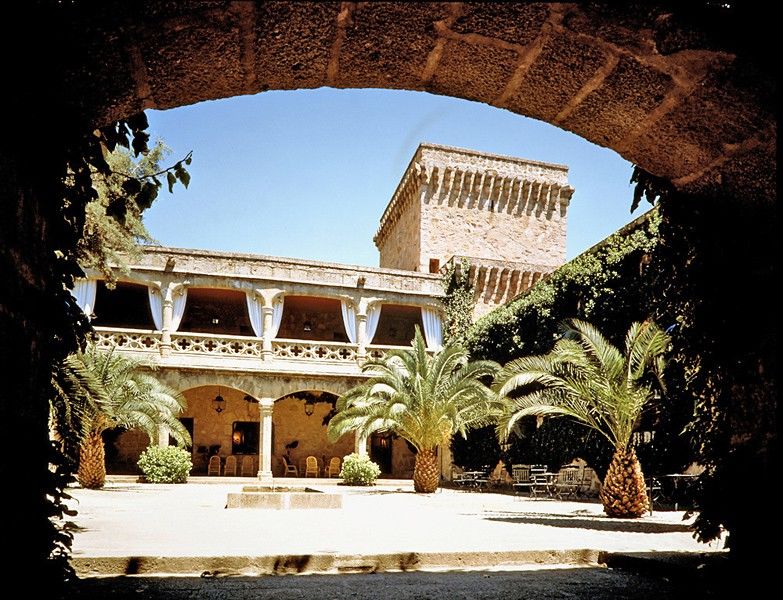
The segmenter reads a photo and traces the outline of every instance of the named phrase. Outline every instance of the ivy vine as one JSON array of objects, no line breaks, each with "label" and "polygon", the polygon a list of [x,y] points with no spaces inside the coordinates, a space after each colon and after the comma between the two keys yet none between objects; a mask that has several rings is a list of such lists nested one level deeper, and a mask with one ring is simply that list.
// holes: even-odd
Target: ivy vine
[{"label": "ivy vine", "polygon": [[465,257],[458,262],[452,261],[447,266],[442,278],[442,285],[445,295],[444,301],[445,311],[444,343],[448,344],[453,343],[464,345],[467,339],[467,334],[472,324],[475,301],[475,289],[470,278],[470,263]]}]

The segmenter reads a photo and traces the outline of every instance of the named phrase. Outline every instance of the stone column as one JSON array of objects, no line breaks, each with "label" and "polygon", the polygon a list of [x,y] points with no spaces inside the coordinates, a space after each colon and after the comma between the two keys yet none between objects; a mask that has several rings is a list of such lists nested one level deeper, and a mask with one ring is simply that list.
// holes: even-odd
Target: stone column
[{"label": "stone column", "polygon": [[272,338],[271,333],[273,322],[273,314],[274,310],[272,306],[262,306],[263,325],[264,327],[262,341],[262,360],[272,360],[274,355],[272,344]]},{"label": "stone column", "polygon": [[173,284],[161,286],[160,292],[163,297],[162,304],[162,332],[160,350],[161,356],[166,357],[171,355],[171,334],[173,315]]},{"label": "stone column", "polygon": [[361,313],[356,315],[357,341],[357,356],[360,361],[366,358],[366,333],[367,317],[366,313]]},{"label": "stone column", "polygon": [[170,432],[169,428],[166,426],[160,426],[158,429],[158,434],[157,445],[162,447],[169,446],[169,442]]},{"label": "stone column", "polygon": [[357,358],[361,363],[366,357],[366,346],[371,342],[367,338],[367,324],[368,312],[371,305],[380,301],[382,299],[375,297],[363,297],[358,300],[356,315],[357,341]]},{"label": "stone column", "polygon": [[256,293],[263,299],[262,313],[264,330],[262,340],[262,360],[267,361],[273,359],[274,355],[272,344],[273,337],[272,332],[274,305],[277,300],[278,302],[285,291],[275,288],[270,289],[255,289]]},{"label": "stone column", "polygon": [[273,478],[272,467],[272,421],[274,402],[274,398],[259,398],[260,424],[260,434],[259,463],[258,480],[265,482],[272,482]]},{"label": "stone column", "polygon": [[361,455],[367,455],[368,453],[367,445],[368,441],[368,437],[360,436],[359,432],[355,432],[355,436],[354,453]]}]

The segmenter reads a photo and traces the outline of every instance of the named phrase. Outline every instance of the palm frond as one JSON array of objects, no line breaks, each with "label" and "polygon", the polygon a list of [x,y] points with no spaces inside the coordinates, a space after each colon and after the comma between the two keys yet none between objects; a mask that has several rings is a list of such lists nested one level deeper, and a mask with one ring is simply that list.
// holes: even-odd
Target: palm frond
[{"label": "palm frond", "polygon": [[510,362],[497,373],[493,386],[504,409],[497,421],[497,435],[503,440],[514,430],[520,419],[529,416],[555,417],[566,416],[600,432],[616,448],[625,448],[646,402],[651,395],[651,389],[640,381],[648,372],[660,376],[669,339],[653,322],[631,324],[627,335],[625,356],[615,347],[592,325],[583,321],[573,320],[562,325],[565,336],[557,342],[551,352],[545,355],[526,357]]},{"label": "palm frond", "polygon": [[421,332],[417,327],[410,349],[395,349],[380,359],[368,361],[362,369],[372,376],[368,381],[351,389],[337,401],[337,415],[329,422],[328,435],[332,441],[350,431],[357,431],[362,436],[378,430],[393,431],[407,440],[416,448],[432,448],[442,443],[454,433],[488,417],[491,404],[496,395],[481,382],[481,378],[491,378],[500,366],[490,361],[469,362],[467,350],[451,344],[430,356]]}]

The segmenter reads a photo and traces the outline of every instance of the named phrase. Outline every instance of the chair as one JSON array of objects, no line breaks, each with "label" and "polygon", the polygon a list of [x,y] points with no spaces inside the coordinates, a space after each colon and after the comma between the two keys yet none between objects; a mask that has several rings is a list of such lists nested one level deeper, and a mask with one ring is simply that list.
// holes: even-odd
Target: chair
[{"label": "chair", "polygon": [[518,464],[514,464],[512,467],[512,474],[513,484],[512,484],[515,494],[517,494],[524,490],[530,492],[532,483],[530,477],[530,472],[531,470],[530,465]]},{"label": "chair", "polygon": [[241,476],[252,476],[256,475],[254,456],[250,455],[246,455],[242,457],[241,468]]},{"label": "chair", "polygon": [[341,468],[341,459],[338,457],[332,457],[329,462],[327,475],[329,478],[333,477],[339,477],[340,472]]},{"label": "chair", "polygon": [[592,489],[593,485],[593,480],[595,476],[595,472],[592,468],[588,467],[584,467],[582,472],[582,476],[580,485],[578,491],[579,494],[585,496],[589,494]]},{"label": "chair", "polygon": [[530,465],[530,494],[532,497],[536,497],[540,494],[550,494],[549,476],[547,473],[547,465],[537,464]]},{"label": "chair", "polygon": [[317,459],[315,456],[308,456],[306,459],[306,464],[305,477],[313,476],[318,478],[319,474],[319,469]]},{"label": "chair", "polygon": [[221,471],[221,460],[219,455],[214,455],[209,458],[207,475],[212,476],[214,475],[219,476]]},{"label": "chair", "polygon": [[558,471],[556,479],[553,485],[553,490],[558,499],[569,498],[567,497],[575,498],[581,482],[581,476],[579,467],[574,466],[570,467],[567,466],[562,468]]},{"label": "chair", "polygon": [[226,458],[223,470],[223,476],[236,476],[237,468],[237,459],[235,455],[230,455]]},{"label": "chair", "polygon": [[284,469],[283,476],[293,475],[295,477],[299,477],[299,471],[296,465],[292,464],[288,462],[285,456],[282,456],[281,459]]}]

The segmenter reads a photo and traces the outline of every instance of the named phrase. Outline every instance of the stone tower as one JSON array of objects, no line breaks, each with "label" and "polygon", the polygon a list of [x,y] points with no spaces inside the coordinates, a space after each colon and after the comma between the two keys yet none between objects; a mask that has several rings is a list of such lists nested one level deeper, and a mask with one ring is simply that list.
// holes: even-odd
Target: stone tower
[{"label": "stone tower", "polygon": [[565,262],[567,209],[574,190],[567,182],[568,166],[528,160],[430,144],[420,144],[382,216],[374,241],[380,252],[380,267],[436,273],[450,261],[467,257],[476,289],[476,317],[511,299]]}]

